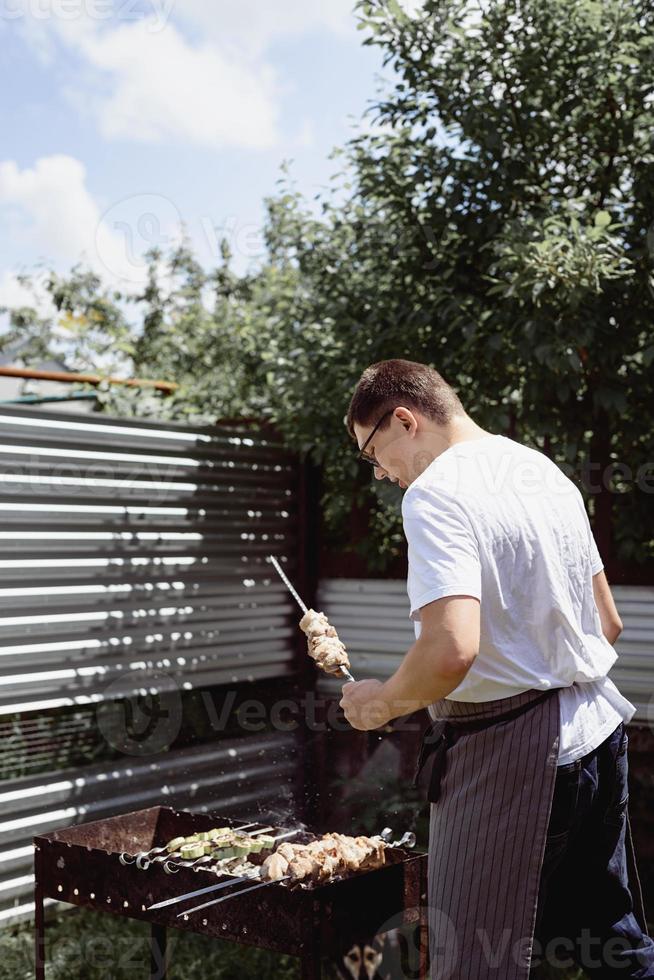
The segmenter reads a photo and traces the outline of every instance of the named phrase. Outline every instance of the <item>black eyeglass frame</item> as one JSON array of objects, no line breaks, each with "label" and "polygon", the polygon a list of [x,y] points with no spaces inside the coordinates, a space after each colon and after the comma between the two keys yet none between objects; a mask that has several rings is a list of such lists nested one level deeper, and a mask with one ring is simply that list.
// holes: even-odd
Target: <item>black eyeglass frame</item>
[{"label": "black eyeglass frame", "polygon": [[357,454],[357,458],[362,461],[367,462],[374,466],[380,466],[381,464],[376,460],[374,456],[365,453],[365,448],[368,444],[379,426],[388,415],[392,414],[395,410],[395,407],[386,411],[377,422]]}]

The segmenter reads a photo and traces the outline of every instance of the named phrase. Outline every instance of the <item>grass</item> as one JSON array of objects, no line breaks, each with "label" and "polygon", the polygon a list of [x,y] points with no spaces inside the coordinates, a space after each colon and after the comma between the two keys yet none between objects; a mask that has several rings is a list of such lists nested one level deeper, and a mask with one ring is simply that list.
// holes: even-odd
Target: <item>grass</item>
[{"label": "grass", "polygon": [[[149,928],[142,923],[84,910],[66,911],[47,925],[47,980],[145,980],[149,975]],[[171,930],[169,939],[171,955],[169,980],[191,980],[210,976],[214,980],[300,980],[299,961],[295,958],[226,942]],[[0,980],[34,980],[33,955],[33,935],[31,927],[23,926],[5,932],[0,938]],[[577,970],[555,971],[545,967],[532,972],[529,980],[584,980],[586,974]],[[324,970],[324,980],[335,980],[336,975],[330,967]]]},{"label": "grass", "polygon": [[[142,923],[84,910],[70,910],[47,924],[47,980],[141,980],[149,976],[149,928]],[[169,980],[186,980],[209,976],[214,980],[295,980],[299,977],[299,962],[294,958],[248,947],[171,930],[169,940],[171,955]],[[34,980],[32,927],[25,926],[6,931],[0,939],[0,980]]]}]

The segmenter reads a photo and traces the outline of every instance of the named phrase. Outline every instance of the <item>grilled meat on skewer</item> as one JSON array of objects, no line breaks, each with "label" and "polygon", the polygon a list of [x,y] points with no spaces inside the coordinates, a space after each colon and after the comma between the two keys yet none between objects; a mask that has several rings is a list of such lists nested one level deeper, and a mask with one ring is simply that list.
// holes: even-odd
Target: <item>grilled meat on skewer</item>
[{"label": "grilled meat on skewer", "polygon": [[349,670],[350,665],[345,646],[340,640],[335,629],[329,622],[324,613],[309,609],[303,616],[299,622],[300,628],[307,634],[309,655],[327,672],[336,673],[343,667]]},{"label": "grilled meat on skewer", "polygon": [[305,880],[309,879],[315,881],[319,880],[322,868],[322,863],[314,856],[307,854],[300,854],[288,863],[288,874],[297,880]]},{"label": "grilled meat on skewer", "polygon": [[289,861],[277,851],[265,859],[261,867],[261,877],[273,880],[277,880],[285,876],[288,869]]},{"label": "grilled meat on skewer", "polygon": [[320,839],[304,845],[285,842],[263,862],[261,869],[261,877],[276,880],[289,876],[295,880],[325,881],[336,876],[359,870],[372,870],[385,864],[385,842],[361,836],[356,838],[334,833],[325,835]]}]

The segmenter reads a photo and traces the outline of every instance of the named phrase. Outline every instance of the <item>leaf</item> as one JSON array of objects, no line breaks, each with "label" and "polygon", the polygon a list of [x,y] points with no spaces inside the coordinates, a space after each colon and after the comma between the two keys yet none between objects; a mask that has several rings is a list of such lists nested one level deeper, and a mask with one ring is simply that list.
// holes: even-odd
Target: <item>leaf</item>
[{"label": "leaf", "polygon": [[388,8],[392,15],[396,17],[399,21],[404,21],[408,19],[406,12],[403,9],[398,1],[399,0],[387,0],[387,4]]},{"label": "leaf", "polygon": [[604,210],[599,210],[595,215],[594,223],[597,228],[603,228],[608,227],[611,223],[611,217],[610,213]]}]

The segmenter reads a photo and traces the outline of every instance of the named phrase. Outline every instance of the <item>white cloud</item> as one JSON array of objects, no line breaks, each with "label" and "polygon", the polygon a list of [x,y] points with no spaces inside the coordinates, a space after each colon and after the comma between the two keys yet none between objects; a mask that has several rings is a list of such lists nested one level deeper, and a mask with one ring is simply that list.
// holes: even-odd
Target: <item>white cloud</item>
[{"label": "white cloud", "polygon": [[[248,66],[226,57],[212,43],[190,44],[171,23],[159,31],[153,29],[153,21],[143,20],[101,32],[78,31],[75,38],[76,47],[87,63],[104,76],[104,84],[99,82],[95,92],[85,94],[78,91],[77,98],[92,110],[105,137],[151,142],[182,140],[196,145],[264,149],[275,145],[280,138],[277,128],[279,85],[275,70],[264,64]],[[108,87],[109,95],[99,94]]]},{"label": "white cloud", "polygon": [[5,306],[10,308],[14,308],[26,305],[32,305],[33,301],[33,296],[31,291],[18,281],[18,276],[6,269],[0,276],[0,307]]},{"label": "white cloud", "polygon": [[[155,143],[186,142],[191,145],[215,148],[232,147],[263,151],[287,142],[278,128],[284,97],[298,82],[272,63],[270,48],[276,41],[317,31],[355,37],[356,19],[351,11],[355,0],[279,0],[275,3],[263,3],[259,0],[217,0],[211,3],[200,0],[150,0],[147,16],[136,16],[132,3],[116,3],[111,19],[93,14],[93,0],[68,0],[77,15],[63,16],[55,0],[39,0],[38,11],[29,0],[14,0],[23,4],[21,25],[26,38],[41,58],[58,64],[61,78],[71,54],[80,60],[72,63],[74,83],[62,84],[73,104],[86,112],[106,138]],[[306,131],[300,135],[300,146],[307,137]]]},{"label": "white cloud", "polygon": [[[149,245],[170,243],[179,238],[180,230],[179,214],[173,203],[158,195],[137,195],[116,203],[104,212],[86,185],[86,170],[79,160],[67,155],[54,155],[38,159],[32,168],[20,169],[14,160],[0,161],[0,218],[9,231],[16,250],[35,256],[41,256],[46,263],[66,268],[80,260],[100,274],[104,280],[125,286],[141,284],[145,278],[144,252]],[[20,299],[19,285],[12,273],[6,272],[1,281],[4,295]]]},{"label": "white cloud", "polygon": [[20,238],[29,238],[43,253],[55,253],[64,259],[74,259],[88,243],[88,231],[96,227],[99,215],[97,206],[85,186],[85,168],[77,159],[63,154],[39,159],[33,168],[20,169],[14,160],[0,161],[0,206],[4,207],[14,235]]},{"label": "white cloud", "polygon": [[277,0],[270,2],[259,0],[214,0],[176,0],[174,8],[175,15],[188,23],[191,27],[200,28],[217,42],[231,45],[252,57],[258,57],[276,41],[317,31],[329,32],[339,36],[353,36],[356,32],[356,19],[353,13],[354,0]]},{"label": "white cloud", "polygon": [[[238,0],[138,0],[12,0],[5,26],[19,32],[48,71],[50,84],[64,92],[95,129],[107,138],[147,142],[162,148],[176,144],[192,147],[294,150],[315,147],[320,135],[320,122],[304,111],[280,130],[285,97],[304,80],[293,75],[273,45],[319,32],[360,42],[352,9],[355,0]],[[160,245],[164,251],[179,238],[180,215],[175,203],[157,194],[153,179],[139,180],[140,187],[154,188],[154,192],[138,193],[119,201],[101,200],[90,190],[84,165],[71,154],[45,156],[27,165],[0,157],[0,220],[12,245],[2,265],[13,271],[0,272],[0,297],[14,304],[24,298],[14,270],[39,260],[46,266],[64,270],[77,261],[85,262],[107,281],[123,286],[142,283],[145,270],[143,256],[150,245]],[[94,4],[104,13],[94,14]]]}]

